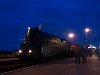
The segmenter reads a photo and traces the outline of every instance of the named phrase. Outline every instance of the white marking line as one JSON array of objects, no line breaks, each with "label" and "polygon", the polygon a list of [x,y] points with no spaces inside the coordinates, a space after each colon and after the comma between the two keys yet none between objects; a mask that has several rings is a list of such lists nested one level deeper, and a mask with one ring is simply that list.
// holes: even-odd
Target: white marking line
[{"label": "white marking line", "polygon": [[40,65],[35,65],[33,66],[32,66],[24,68],[18,69],[11,71],[6,72],[2,73],[0,73],[1,74],[6,74],[14,72],[23,70],[35,67],[39,66]]}]

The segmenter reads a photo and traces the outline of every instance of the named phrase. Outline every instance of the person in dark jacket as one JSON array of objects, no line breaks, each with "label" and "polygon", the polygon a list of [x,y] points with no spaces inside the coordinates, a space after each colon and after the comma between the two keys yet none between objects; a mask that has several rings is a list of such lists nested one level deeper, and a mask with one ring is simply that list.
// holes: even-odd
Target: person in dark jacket
[{"label": "person in dark jacket", "polygon": [[81,52],[80,48],[77,48],[75,51],[75,60],[76,64],[80,64],[81,62]]},{"label": "person in dark jacket", "polygon": [[87,49],[83,48],[81,48],[81,52],[82,58],[82,63],[85,64],[87,63],[87,59],[86,59],[88,55]]}]

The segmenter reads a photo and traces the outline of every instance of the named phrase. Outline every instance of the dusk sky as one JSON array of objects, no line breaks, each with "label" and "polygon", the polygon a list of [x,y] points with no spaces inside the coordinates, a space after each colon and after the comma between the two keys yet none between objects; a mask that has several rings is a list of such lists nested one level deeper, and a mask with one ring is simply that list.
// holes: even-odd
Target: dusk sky
[{"label": "dusk sky", "polygon": [[27,27],[29,26],[34,28],[40,24],[41,24],[42,28],[42,31],[55,35],[60,37],[67,38],[68,31],[69,32],[74,32],[75,34],[76,35],[74,40],[77,40],[79,44],[80,42],[81,44],[85,42],[85,37],[84,28],[87,27],[91,28],[91,33],[90,31],[88,35],[88,39],[90,42],[91,40],[94,45],[100,44],[100,23],[100,0],[0,0],[0,49],[9,50],[11,50],[18,49],[22,40],[24,37],[27,31]]}]

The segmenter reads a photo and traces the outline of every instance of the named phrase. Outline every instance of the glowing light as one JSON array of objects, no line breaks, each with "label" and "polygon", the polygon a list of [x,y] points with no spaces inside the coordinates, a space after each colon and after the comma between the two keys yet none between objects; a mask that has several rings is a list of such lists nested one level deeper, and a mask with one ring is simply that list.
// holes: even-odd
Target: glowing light
[{"label": "glowing light", "polygon": [[29,50],[29,53],[32,53],[32,50]]},{"label": "glowing light", "polygon": [[64,44],[66,41],[63,41]]},{"label": "glowing light", "polygon": [[69,33],[68,37],[71,38],[73,38],[75,35],[73,33]]},{"label": "glowing light", "polygon": [[96,47],[92,45],[91,45],[87,48],[90,49],[91,48],[96,49]]},{"label": "glowing light", "polygon": [[28,31],[27,36],[28,36],[30,31],[30,27],[28,27]]},{"label": "glowing light", "polygon": [[30,30],[30,27],[28,27],[28,30]]},{"label": "glowing light", "polygon": [[22,53],[22,50],[19,50],[19,53]]},{"label": "glowing light", "polygon": [[88,28],[86,28],[85,31],[87,33],[91,30]]}]

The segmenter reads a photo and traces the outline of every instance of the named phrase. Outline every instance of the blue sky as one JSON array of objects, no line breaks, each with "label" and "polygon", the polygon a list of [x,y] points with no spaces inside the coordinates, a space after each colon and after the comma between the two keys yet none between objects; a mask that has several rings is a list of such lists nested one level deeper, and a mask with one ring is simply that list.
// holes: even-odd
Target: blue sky
[{"label": "blue sky", "polygon": [[20,44],[22,41],[26,32],[28,26],[33,27],[38,26],[40,23],[42,26],[42,30],[51,34],[58,35],[56,36],[67,38],[67,33],[73,31],[76,35],[76,36],[75,40],[79,39],[78,42],[80,43],[84,43],[85,41],[85,36],[84,29],[85,27],[89,27],[93,30],[88,34],[88,39],[94,43],[92,44],[99,44],[100,38],[99,32],[100,33],[99,27],[100,29],[100,1],[98,0],[0,0],[0,35],[1,33],[0,42],[0,49],[12,50],[15,49],[19,48]]}]

